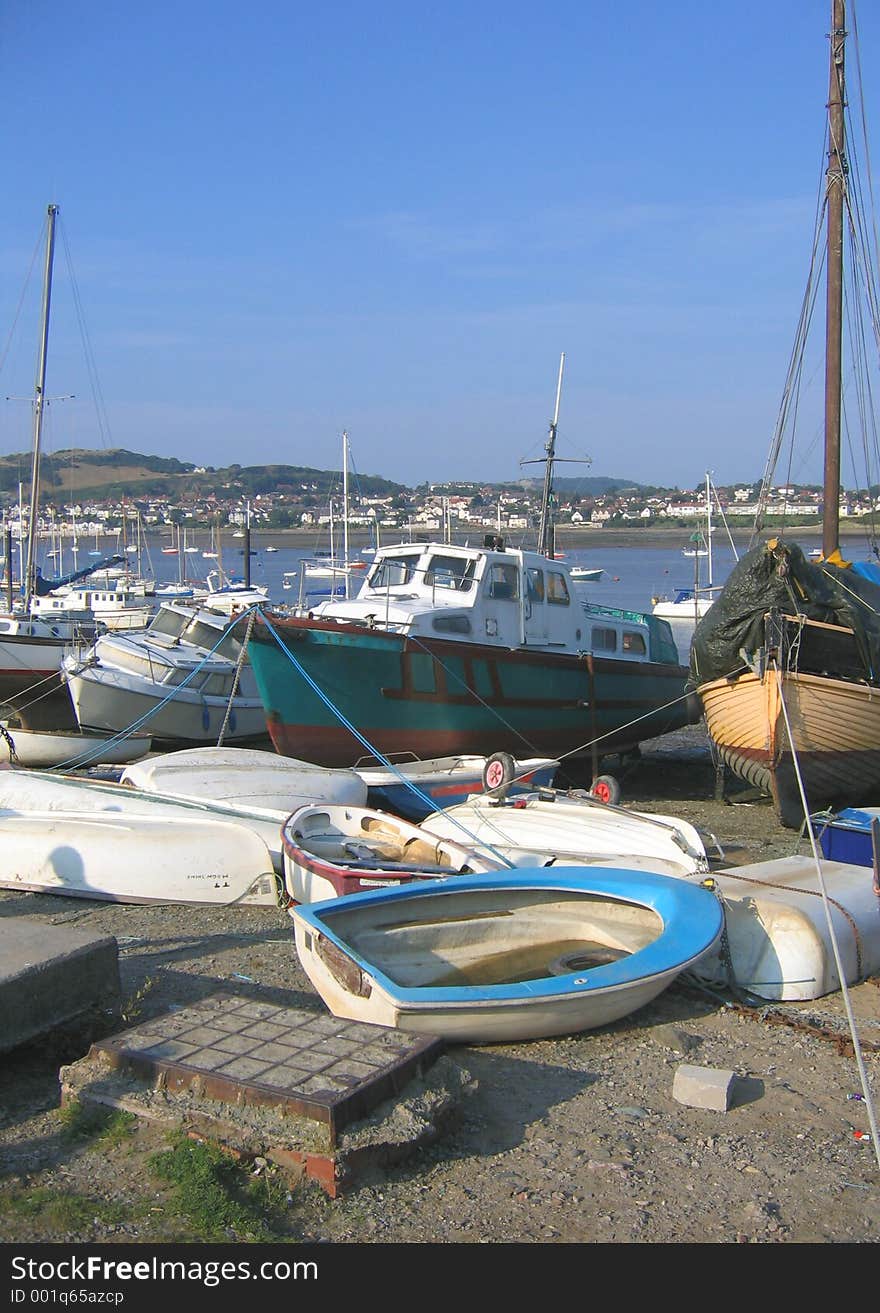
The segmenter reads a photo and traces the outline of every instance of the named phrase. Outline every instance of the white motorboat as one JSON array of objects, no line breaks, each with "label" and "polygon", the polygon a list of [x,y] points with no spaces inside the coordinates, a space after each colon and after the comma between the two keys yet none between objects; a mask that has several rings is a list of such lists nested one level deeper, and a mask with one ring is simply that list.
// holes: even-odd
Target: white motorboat
[{"label": "white motorboat", "polygon": [[460,874],[508,869],[504,858],[479,853],[455,840],[436,838],[404,819],[372,808],[317,804],[300,807],[285,820],[282,831],[285,887],[288,895],[297,903],[309,903],[382,886],[400,885],[414,880],[446,878]]},{"label": "white motorboat", "polygon": [[297,954],[310,979],[334,1015],[466,1043],[504,1042],[580,1032],[609,1024],[641,1008],[712,950],[720,938],[724,919],[718,899],[704,887],[653,873],[623,869],[559,867],[421,881],[292,908]]},{"label": "white motorboat", "polygon": [[242,644],[246,621],[202,605],[173,601],[163,602],[148,627],[139,633],[103,633],[85,654],[68,654],[61,666],[80,728],[120,734],[131,728],[143,728],[158,746],[179,747],[219,742],[250,743],[268,741],[265,713]]}]

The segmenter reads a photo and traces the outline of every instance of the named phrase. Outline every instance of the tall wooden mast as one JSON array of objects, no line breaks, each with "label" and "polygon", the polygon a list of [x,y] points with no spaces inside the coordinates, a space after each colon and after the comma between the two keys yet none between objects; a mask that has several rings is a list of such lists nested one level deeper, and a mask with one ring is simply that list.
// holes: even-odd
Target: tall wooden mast
[{"label": "tall wooden mast", "polygon": [[832,0],[828,110],[829,145],[826,175],[827,242],[825,417],[824,498],[822,551],[826,559],[839,547],[839,528],[841,420],[843,246],[844,195],[847,171],[844,130],[845,84],[844,62],[845,26],[845,0]]}]

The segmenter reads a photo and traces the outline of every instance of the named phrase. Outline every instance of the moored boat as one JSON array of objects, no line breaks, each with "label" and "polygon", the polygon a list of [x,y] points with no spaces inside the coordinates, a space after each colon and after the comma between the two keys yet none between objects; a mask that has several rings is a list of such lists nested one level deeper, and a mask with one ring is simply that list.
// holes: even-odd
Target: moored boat
[{"label": "moored boat", "polygon": [[149,753],[152,741],[149,735],[140,734],[124,737],[99,733],[88,733],[78,730],[33,730],[9,721],[0,722],[0,765],[6,763],[27,768],[47,768],[63,766],[72,769],[101,764],[110,765],[133,762]]},{"label": "moored boat", "polygon": [[458,877],[434,882],[422,881],[291,909],[299,958],[310,979],[334,1015],[468,1043],[503,1042],[580,1032],[609,1024],[643,1007],[716,945],[724,923],[718,899],[704,887],[653,873],[619,869],[561,867]]}]

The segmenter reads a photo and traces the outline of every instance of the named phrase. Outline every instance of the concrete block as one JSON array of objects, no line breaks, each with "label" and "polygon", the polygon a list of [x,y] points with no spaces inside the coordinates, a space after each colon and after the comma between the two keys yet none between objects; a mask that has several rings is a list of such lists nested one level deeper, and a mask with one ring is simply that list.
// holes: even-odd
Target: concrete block
[{"label": "concrete block", "polygon": [[690,1106],[725,1112],[731,1107],[734,1088],[737,1079],[734,1072],[727,1070],[718,1070],[686,1064],[681,1064],[676,1070],[674,1077],[672,1095],[678,1102]]},{"label": "concrete block", "polygon": [[83,930],[15,917],[0,920],[0,1052],[7,1052],[94,1012],[118,1009],[121,998],[117,940],[111,936],[97,936]]}]

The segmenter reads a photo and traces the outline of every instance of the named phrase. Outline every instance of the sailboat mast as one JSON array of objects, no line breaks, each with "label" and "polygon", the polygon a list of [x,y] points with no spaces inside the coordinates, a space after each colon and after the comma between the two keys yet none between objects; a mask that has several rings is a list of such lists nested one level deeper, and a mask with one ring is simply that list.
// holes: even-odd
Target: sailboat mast
[{"label": "sailboat mast", "polygon": [[555,457],[555,443],[558,424],[565,355],[563,351],[560,362],[554,416],[551,423],[545,449],[547,453],[542,497],[538,549],[543,555],[553,558],[555,554],[555,537],[552,510],[552,487],[553,465]]},{"label": "sailboat mast", "polygon": [[47,212],[47,235],[45,255],[40,343],[34,401],[34,426],[27,556],[23,582],[24,588],[24,607],[27,612],[35,589],[36,579],[35,549],[38,528],[37,522],[39,494],[41,441],[43,414],[45,399],[45,387],[55,235],[55,222],[59,206],[49,204]]},{"label": "sailboat mast", "polygon": [[845,0],[832,0],[828,110],[829,145],[826,175],[827,241],[825,424],[823,538],[823,556],[827,559],[839,546],[840,455],[841,415],[843,244],[844,191],[846,184],[846,163],[844,129],[845,84],[844,67],[845,21]]},{"label": "sailboat mast", "polygon": [[349,597],[349,513],[348,460],[348,436],[347,431],[343,431],[343,555],[345,597]]}]

